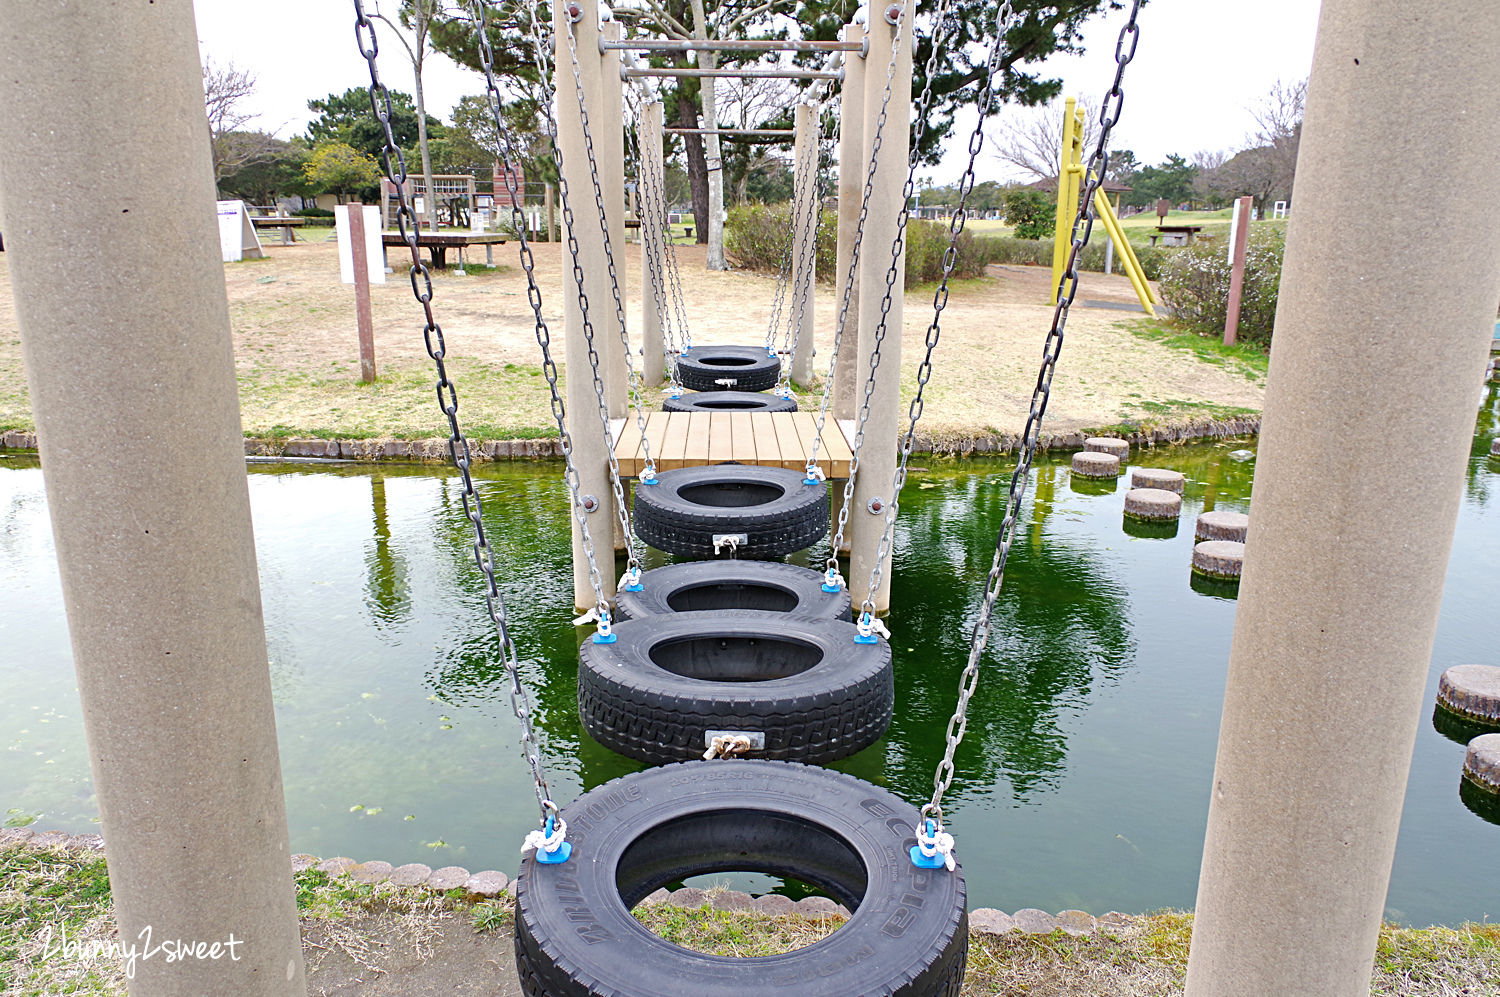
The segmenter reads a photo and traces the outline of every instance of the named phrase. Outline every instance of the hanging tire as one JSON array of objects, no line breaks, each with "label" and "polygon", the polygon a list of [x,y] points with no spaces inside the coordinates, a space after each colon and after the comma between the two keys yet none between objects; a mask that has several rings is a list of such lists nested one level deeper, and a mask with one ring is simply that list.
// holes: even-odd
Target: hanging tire
[{"label": "hanging tire", "polygon": [[893,710],[894,688],[890,646],[886,643],[858,644],[853,623],[748,610],[665,614],[624,621],[614,627],[614,644],[583,643],[578,674],[578,707],[583,726],[599,743],[627,757],[654,765],[702,757],[714,732],[745,733],[758,745],[750,756],[821,764],[847,757],[877,741],[887,730]]},{"label": "hanging tire", "polygon": [[[812,997],[958,997],[969,945],[963,872],[914,868],[908,858],[918,811],[889,792],[841,773],[795,764],[743,760],[688,763],[634,773],[595,788],[563,809],[573,856],[564,864],[542,865],[527,855],[516,878],[515,951],[520,980],[527,997],[603,997],[607,995],[679,995],[733,997],[773,992]],[[838,930],[811,945],[778,955],[748,958],[707,955],[679,947],[648,931],[629,910],[653,890],[696,874],[755,870],[807,881],[854,912]]]},{"label": "hanging tire", "polygon": [[697,391],[729,390],[747,392],[763,391],[775,387],[780,377],[780,358],[768,354],[765,348],[750,346],[705,346],[691,348],[683,352],[677,360],[678,380],[686,388]]},{"label": "hanging tire", "polygon": [[[733,464],[718,464],[669,470],[658,474],[656,484],[634,488],[634,528],[638,536],[649,545],[670,553],[700,558],[730,556],[759,558],[778,557],[808,548],[826,535],[829,525],[829,497],[825,486],[804,484],[804,472],[783,468]],[[716,552],[714,537],[736,537],[737,545],[721,544]]]},{"label": "hanging tire", "polygon": [[774,561],[720,560],[677,563],[646,571],[642,576],[642,592],[619,591],[616,600],[616,619],[632,619],[691,611],[758,610],[805,618],[850,620],[851,600],[847,588],[831,593],[822,590],[824,575],[811,569]]},{"label": "hanging tire", "polygon": [[662,410],[668,412],[726,411],[765,412],[798,412],[798,406],[795,400],[768,394],[746,391],[700,391],[685,394],[679,398],[668,398],[663,401]]}]

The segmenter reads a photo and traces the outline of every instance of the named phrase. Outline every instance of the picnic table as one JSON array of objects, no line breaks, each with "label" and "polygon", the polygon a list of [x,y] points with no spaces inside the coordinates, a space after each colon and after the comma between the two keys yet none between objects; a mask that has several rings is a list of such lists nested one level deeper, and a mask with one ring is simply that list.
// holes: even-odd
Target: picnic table
[{"label": "picnic table", "polygon": [[1150,236],[1150,242],[1153,247],[1157,244],[1157,240],[1161,238],[1163,245],[1171,246],[1191,245],[1204,226],[1198,225],[1157,225],[1157,234]]},{"label": "picnic table", "polygon": [[[432,268],[446,267],[446,251],[451,248],[458,249],[461,262],[463,250],[471,246],[485,245],[487,249],[487,259],[492,259],[490,247],[505,244],[508,236],[502,234],[460,233],[433,233],[429,231],[422,231],[416,235],[418,246],[429,249]],[[406,246],[406,239],[398,232],[383,232],[382,243],[384,247]]]},{"label": "picnic table", "polygon": [[281,244],[285,245],[296,241],[295,228],[305,225],[308,220],[304,217],[269,216],[252,216],[251,221],[256,229],[271,228],[279,228],[281,233]]}]

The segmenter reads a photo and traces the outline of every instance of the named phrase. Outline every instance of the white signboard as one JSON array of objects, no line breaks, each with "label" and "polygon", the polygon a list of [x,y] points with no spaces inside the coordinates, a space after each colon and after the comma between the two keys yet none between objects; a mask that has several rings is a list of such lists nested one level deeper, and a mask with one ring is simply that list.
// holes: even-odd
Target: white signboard
[{"label": "white signboard", "polygon": [[[381,235],[380,211],[378,206],[368,205],[362,207],[366,263],[370,283],[386,284],[386,274]],[[341,281],[346,284],[354,284],[353,252],[350,237],[348,205],[336,205],[334,209],[340,268]]]},{"label": "white signboard", "polygon": [[217,214],[221,248],[221,257],[224,262],[239,262],[245,257],[263,259],[266,255],[260,243],[243,200],[217,201]]}]

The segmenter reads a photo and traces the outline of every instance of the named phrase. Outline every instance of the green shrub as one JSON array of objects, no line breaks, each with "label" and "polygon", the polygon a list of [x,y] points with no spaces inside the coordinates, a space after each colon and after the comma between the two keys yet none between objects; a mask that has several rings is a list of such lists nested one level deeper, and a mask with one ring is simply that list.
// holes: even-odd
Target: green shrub
[{"label": "green shrub", "polygon": [[[1225,240],[1217,238],[1201,238],[1191,246],[1171,252],[1161,270],[1160,286],[1164,302],[1172,309],[1174,321],[1185,327],[1206,334],[1222,333],[1226,317],[1231,270],[1226,255]],[[1282,263],[1284,237],[1280,231],[1262,227],[1252,230],[1247,251],[1238,336],[1243,341],[1269,344],[1272,335]]]},{"label": "green shrub", "polygon": [[1016,236],[1021,239],[1038,240],[1050,238],[1054,234],[1056,219],[1053,199],[1043,191],[1022,187],[1006,190],[1003,199],[1006,222],[1013,226]]},{"label": "green shrub", "polygon": [[[950,244],[951,235],[948,224],[913,220],[907,224],[905,280],[908,285],[936,282],[942,278],[943,258]],[[956,278],[970,278],[982,275],[990,259],[983,239],[966,230],[960,233],[956,245],[956,258],[952,276]],[[889,247],[884,247],[882,265],[889,267]]]},{"label": "green shrub", "polygon": [[[724,227],[724,248],[735,264],[747,270],[778,273],[787,249],[787,239],[792,227],[791,203],[784,202],[777,204],[746,204],[730,208]],[[831,283],[836,267],[837,217],[835,212],[824,210],[816,237],[816,263],[817,279]]]},{"label": "green shrub", "polygon": [[290,212],[293,216],[313,218],[333,218],[335,213],[331,210],[315,207],[306,207]]}]

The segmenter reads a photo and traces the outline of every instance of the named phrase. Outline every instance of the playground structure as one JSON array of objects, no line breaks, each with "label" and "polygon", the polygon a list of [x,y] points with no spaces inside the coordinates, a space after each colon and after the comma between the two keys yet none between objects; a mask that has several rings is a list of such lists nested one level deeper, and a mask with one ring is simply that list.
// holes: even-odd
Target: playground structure
[{"label": "playground structure", "polygon": [[[1052,269],[1053,302],[1062,292],[1063,277],[1071,235],[1069,224],[1076,213],[1085,171],[1083,160],[1084,113],[1076,98],[1068,97],[1065,102],[1060,149]],[[1097,219],[1103,224],[1110,242],[1120,257],[1121,268],[1130,281],[1145,312],[1154,318],[1156,298],[1108,197],[1102,187],[1094,194],[1094,207]]]},{"label": "playground structure", "polygon": [[[1188,980],[1190,997],[1306,992],[1348,997],[1366,992],[1473,416],[1465,384],[1486,349],[1500,282],[1500,231],[1492,156],[1500,141],[1500,79],[1490,53],[1500,46],[1500,24],[1478,0],[1444,0],[1424,7],[1414,27],[1406,5],[1326,0],[1310,94],[1256,482],[1256,523],[1239,604]],[[190,10],[98,4],[58,10],[16,9],[0,53],[28,82],[0,124],[0,190],[18,191],[41,169],[85,191],[107,173],[132,192],[128,209],[102,216],[87,197],[59,206],[8,198],[13,276],[122,938],[150,925],[164,937],[251,936],[257,942],[240,963],[142,964],[134,993],[305,993],[239,432],[225,298],[213,224],[178,211],[182,197],[213,200]],[[1347,444],[1399,425],[1426,461],[1426,476],[1372,475]],[[1420,253],[1352,261],[1340,246],[1380,243],[1397,233],[1462,231],[1466,240],[1433,237]],[[100,103],[72,72],[81,55],[133,101]],[[1376,182],[1392,192],[1380,216],[1368,212],[1366,191]],[[1457,173],[1477,188],[1432,189],[1426,178]],[[1480,104],[1462,123],[1444,112],[1460,94]],[[886,288],[861,272],[860,311]],[[77,394],[102,365],[112,372],[106,389]],[[1362,769],[1348,769],[1350,730],[1359,731]],[[212,887],[227,869],[236,869],[233,894]],[[1331,390],[1327,371],[1361,370]],[[1359,315],[1360,335],[1330,336]],[[182,262],[168,273],[155,264],[162,255]]]}]

